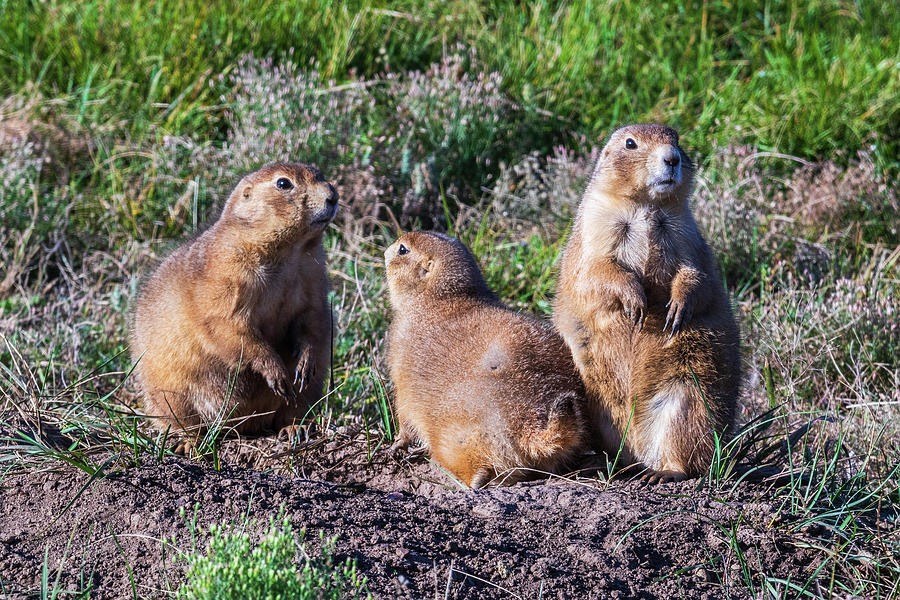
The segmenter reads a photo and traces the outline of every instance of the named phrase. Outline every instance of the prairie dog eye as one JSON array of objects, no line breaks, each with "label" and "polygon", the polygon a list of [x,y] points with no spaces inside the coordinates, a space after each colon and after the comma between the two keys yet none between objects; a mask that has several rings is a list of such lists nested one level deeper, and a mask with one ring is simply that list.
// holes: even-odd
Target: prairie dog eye
[{"label": "prairie dog eye", "polygon": [[292,183],[289,179],[283,177],[276,180],[276,188],[283,190],[289,190],[294,187]]},{"label": "prairie dog eye", "polygon": [[410,252],[409,251],[409,250],[405,245],[401,244],[398,249],[398,255],[404,255]]},{"label": "prairie dog eye", "polygon": [[625,147],[630,150],[636,149],[637,147],[637,143],[631,138],[627,138],[625,143]]}]

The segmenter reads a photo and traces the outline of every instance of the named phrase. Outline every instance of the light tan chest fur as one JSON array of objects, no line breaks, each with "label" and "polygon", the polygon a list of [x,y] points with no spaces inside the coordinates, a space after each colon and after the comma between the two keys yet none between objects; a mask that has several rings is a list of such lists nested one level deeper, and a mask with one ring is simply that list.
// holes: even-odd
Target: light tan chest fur
[{"label": "light tan chest fur", "polygon": [[326,302],[327,287],[324,254],[320,246],[309,250],[301,248],[294,249],[279,262],[258,267],[239,292],[243,297],[238,299],[240,310],[246,314],[249,324],[260,331],[265,338],[273,340],[282,338],[286,332],[286,325],[298,316],[310,311],[320,315],[322,303]]},{"label": "light tan chest fur", "polygon": [[587,206],[582,217],[581,259],[585,262],[612,260],[616,265],[641,277],[647,284],[668,285],[679,266],[694,263],[695,245],[694,240],[699,236],[694,222],[689,213],[637,204],[615,204],[597,201]]}]

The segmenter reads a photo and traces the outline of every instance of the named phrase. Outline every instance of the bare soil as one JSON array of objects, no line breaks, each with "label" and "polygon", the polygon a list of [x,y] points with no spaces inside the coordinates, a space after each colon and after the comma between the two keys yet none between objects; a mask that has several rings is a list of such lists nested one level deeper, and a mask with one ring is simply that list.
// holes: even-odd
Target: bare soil
[{"label": "bare soil", "polygon": [[0,483],[0,597],[23,598],[38,589],[46,552],[51,584],[64,555],[61,583],[66,590],[93,587],[91,598],[160,597],[181,583],[184,563],[172,559],[179,551],[205,547],[205,533],[193,540],[189,519],[196,504],[200,528],[249,515],[262,531],[282,507],[296,530],[306,529],[308,547],[318,551],[320,536],[337,536],[336,556],[355,560],[375,598],[750,598],[742,572],[805,582],[823,559],[817,551],[798,548],[799,536],[782,534],[777,503],[768,499],[764,483],[742,483],[734,489],[712,490],[696,481],[647,486],[631,481],[606,483],[597,478],[554,479],[476,491],[461,489],[449,476],[423,458],[390,456],[385,447],[361,433],[342,430],[299,444],[267,438],[225,441],[218,471],[211,462],[172,458],[114,472],[92,480],[76,468],[5,476]]}]

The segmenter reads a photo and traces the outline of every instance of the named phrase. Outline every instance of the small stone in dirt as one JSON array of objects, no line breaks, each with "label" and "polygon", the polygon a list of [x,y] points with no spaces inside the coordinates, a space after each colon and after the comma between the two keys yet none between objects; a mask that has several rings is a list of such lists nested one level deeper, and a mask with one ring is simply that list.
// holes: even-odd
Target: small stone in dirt
[{"label": "small stone in dirt", "polygon": [[400,492],[391,492],[385,495],[386,500],[395,501],[403,500],[405,495]]},{"label": "small stone in dirt", "polygon": [[547,578],[550,574],[549,561],[545,558],[538,558],[533,564],[530,569],[530,572],[536,577],[540,579]]},{"label": "small stone in dirt", "polygon": [[472,513],[485,518],[494,517],[513,512],[514,508],[510,505],[506,505],[499,502],[494,501],[492,502],[485,502],[477,505],[472,508]]},{"label": "small stone in dirt", "polygon": [[498,577],[505,579],[509,576],[509,571],[505,564],[502,561],[498,561],[495,571]]},{"label": "small stone in dirt", "polygon": [[702,567],[696,570],[696,577],[699,581],[708,582],[713,581],[713,577],[712,573],[708,570]]},{"label": "small stone in dirt", "polygon": [[566,491],[558,495],[556,503],[560,506],[565,507],[569,506],[572,502],[575,497],[574,492]]}]

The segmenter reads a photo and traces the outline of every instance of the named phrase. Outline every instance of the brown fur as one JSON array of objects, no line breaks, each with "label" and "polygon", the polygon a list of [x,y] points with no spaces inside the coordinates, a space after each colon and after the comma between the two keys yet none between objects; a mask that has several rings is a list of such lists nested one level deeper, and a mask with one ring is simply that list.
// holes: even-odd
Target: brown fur
[{"label": "brown fur", "polygon": [[[131,333],[131,351],[146,410],[160,429],[197,429],[223,419],[238,432],[255,434],[296,424],[321,396],[330,356],[331,324],[322,234],[337,210],[337,191],[313,168],[300,164],[271,164],[243,178],[230,196],[219,219],[204,233],[175,250],[147,281],[138,298]],[[276,184],[285,177],[293,188],[280,190]]]},{"label": "brown fur", "polygon": [[[399,448],[416,438],[423,442],[437,461],[468,486],[479,487],[494,479],[509,482],[522,478],[526,473],[513,471],[518,467],[546,472],[560,472],[581,447],[584,434],[582,410],[584,391],[570,354],[562,339],[547,325],[534,318],[511,311],[488,289],[474,258],[462,242],[441,234],[419,232],[403,234],[385,253],[392,311],[388,358],[395,389],[395,408],[400,427]],[[400,255],[401,246],[409,251]]]},{"label": "brown fur", "polygon": [[[693,184],[694,167],[678,144],[678,134],[670,128],[657,125],[635,125],[616,130],[603,150],[582,201],[564,253],[553,319],[571,349],[588,391],[595,447],[616,455],[624,432],[628,429],[620,464],[643,463],[653,480],[699,476],[708,468],[714,448],[714,432],[726,437],[734,425],[740,377],[739,332],[712,253],[699,232],[688,204]],[[626,148],[629,138],[637,148]],[[680,182],[674,173],[680,168]]]}]

